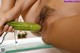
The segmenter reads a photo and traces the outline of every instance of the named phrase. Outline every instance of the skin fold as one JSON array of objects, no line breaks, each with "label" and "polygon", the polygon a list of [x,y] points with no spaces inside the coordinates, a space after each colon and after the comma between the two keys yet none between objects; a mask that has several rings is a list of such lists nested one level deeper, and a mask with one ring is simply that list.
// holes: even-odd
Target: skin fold
[{"label": "skin fold", "polygon": [[80,11],[80,3],[64,3],[64,1],[62,0],[52,0],[45,6],[48,6],[49,11],[48,9],[49,12],[52,8],[53,9],[55,10],[52,12],[46,13],[49,15],[45,17],[44,20],[43,24],[42,37],[45,43],[46,42],[49,44],[51,44],[57,47],[66,49],[67,50],[73,52],[71,53],[75,52],[73,53],[79,53],[80,51],[80,27],[79,29],[80,25],[80,19],[79,21],[80,17],[80,13],[79,15]]},{"label": "skin fold", "polygon": [[78,20],[80,20],[79,16],[80,18],[80,3],[78,2],[68,3],[64,3],[64,0],[31,0],[33,1],[27,0],[10,0],[12,1],[6,0],[7,1],[3,0],[0,10],[0,31],[1,35],[4,31],[12,31],[12,27],[7,25],[3,25],[7,22],[14,20],[20,16],[21,15],[25,22],[29,22],[36,23],[40,24],[42,27],[42,29],[40,33],[42,38],[45,43],[53,45],[53,46],[67,50],[73,53],[80,53],[80,21]]}]

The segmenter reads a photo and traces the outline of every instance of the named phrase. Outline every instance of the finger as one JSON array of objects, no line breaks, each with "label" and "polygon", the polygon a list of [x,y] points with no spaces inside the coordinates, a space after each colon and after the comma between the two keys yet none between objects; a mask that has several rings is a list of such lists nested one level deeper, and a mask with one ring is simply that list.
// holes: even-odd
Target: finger
[{"label": "finger", "polygon": [[17,6],[7,12],[2,16],[1,15],[0,22],[0,28],[2,28],[2,25],[3,27],[5,23],[13,20],[17,17],[19,16],[19,12],[21,8],[17,9],[17,8],[21,6],[18,4],[19,5],[15,5]]},{"label": "finger", "polygon": [[[22,7],[24,3],[25,2],[20,2],[18,3],[10,10],[3,15],[3,16],[1,17],[6,19],[2,19],[0,22],[0,27],[2,27],[5,23],[15,19],[15,18],[19,16],[22,9]],[[27,9],[29,7],[28,5]],[[24,0],[22,0],[22,1],[23,1]],[[2,20],[3,20],[3,21],[2,22]]]},{"label": "finger", "polygon": [[[9,13],[9,11],[0,16],[0,30],[3,27],[6,22],[8,22],[9,19],[10,21],[13,20],[13,17],[11,16],[12,14],[10,14],[10,13],[13,13],[11,12]],[[13,7],[14,4],[11,4],[11,3],[14,3],[15,0],[4,0],[2,1],[2,5],[1,8],[5,11],[9,10],[11,7]],[[12,2],[10,3],[10,2]],[[6,7],[4,8],[4,7]],[[7,6],[7,7],[6,6]],[[3,11],[2,11],[3,12]]]},{"label": "finger", "polygon": [[8,30],[8,32],[12,32],[13,28],[11,25]]},{"label": "finger", "polygon": [[[8,22],[16,18],[16,17],[20,17],[18,16],[20,15],[25,1],[23,2],[17,2],[15,6],[2,17],[8,18],[7,19]],[[29,8],[29,4],[25,7],[28,9]],[[24,0],[20,0],[22,1]]]},{"label": "finger", "polygon": [[1,8],[0,19],[0,28],[2,28],[2,27],[7,21],[7,19],[5,18],[7,18],[5,14],[3,13],[9,10],[14,6],[15,0],[2,0]]},{"label": "finger", "polygon": [[8,22],[14,19],[20,15],[22,4],[21,3],[17,3],[12,9],[5,13],[2,17],[6,19],[7,21]]},{"label": "finger", "polygon": [[3,32],[6,32],[8,30],[9,26],[10,25],[5,25],[4,30],[3,28]]},{"label": "finger", "polygon": [[[1,17],[2,17],[3,13],[4,12],[5,12],[12,8],[14,4],[14,0],[2,0],[1,8],[0,11],[1,9],[0,13],[1,11],[0,16]],[[3,27],[1,27],[5,24],[6,20],[2,18],[1,18],[0,19],[0,35],[4,34],[3,33]],[[6,31],[6,30],[5,29],[5,31]]]},{"label": "finger", "polygon": [[2,0],[1,7],[1,9],[5,12],[11,9],[15,4],[16,0]]}]

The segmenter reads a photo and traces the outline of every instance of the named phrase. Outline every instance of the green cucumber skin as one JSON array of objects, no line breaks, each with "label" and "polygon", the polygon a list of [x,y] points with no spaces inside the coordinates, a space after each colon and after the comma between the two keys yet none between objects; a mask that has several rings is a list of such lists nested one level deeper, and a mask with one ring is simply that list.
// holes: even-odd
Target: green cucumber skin
[{"label": "green cucumber skin", "polygon": [[37,32],[41,29],[41,26],[37,24],[33,23],[31,23],[19,22],[12,21],[12,22],[7,23],[8,25],[13,26],[14,29],[17,30],[24,30],[28,31]]}]

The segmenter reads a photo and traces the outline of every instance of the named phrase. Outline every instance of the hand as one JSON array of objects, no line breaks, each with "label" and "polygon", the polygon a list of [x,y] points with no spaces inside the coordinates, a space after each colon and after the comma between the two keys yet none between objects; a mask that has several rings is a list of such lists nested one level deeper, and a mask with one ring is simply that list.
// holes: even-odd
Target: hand
[{"label": "hand", "polygon": [[[1,10],[0,11],[3,11],[1,12],[0,13],[0,31],[1,35],[4,31],[13,31],[11,29],[13,28],[8,26],[9,25],[4,25],[8,22],[14,20],[20,16],[22,12],[26,11],[25,10],[29,11],[27,10],[37,1],[35,0],[31,0],[33,1],[27,0],[10,0],[12,1],[6,0],[7,1],[3,0],[1,7]],[[26,1],[26,2],[25,3],[25,1]]]},{"label": "hand", "polygon": [[[7,23],[7,20],[5,19],[7,19],[5,15],[6,13],[7,15],[6,11],[7,12],[14,6],[15,2],[15,0],[9,0],[11,1],[7,0],[2,0],[2,3],[0,9],[0,34],[1,36],[4,31],[13,31],[11,29],[12,27],[10,25],[10,27],[7,25],[3,26],[6,21]],[[10,30],[8,30],[8,29],[9,29]]]}]

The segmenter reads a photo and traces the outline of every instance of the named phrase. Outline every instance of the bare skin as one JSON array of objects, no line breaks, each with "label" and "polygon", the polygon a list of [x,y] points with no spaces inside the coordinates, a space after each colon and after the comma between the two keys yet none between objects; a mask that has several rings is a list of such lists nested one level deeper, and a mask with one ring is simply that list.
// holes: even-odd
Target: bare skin
[{"label": "bare skin", "polygon": [[[0,34],[2,34],[4,31],[12,31],[12,27],[11,26],[10,27],[8,25],[5,25],[4,29],[2,29],[3,27],[2,27],[3,22],[5,22],[3,21],[4,18],[3,19],[1,18],[6,12],[9,11],[11,8],[13,8],[14,4],[15,4],[15,0],[10,0],[10,1],[9,0],[2,0],[1,7],[0,7],[0,22],[2,23],[0,24],[1,26],[0,26],[1,28],[0,28]],[[6,19],[6,18],[5,18]],[[3,21],[3,22],[2,22]],[[9,30],[8,30],[9,29]]]},{"label": "bare skin", "polygon": [[51,0],[46,6],[50,7],[50,8],[54,9],[54,11],[50,13],[47,13],[51,15],[45,17],[43,24],[42,37],[44,41],[45,42],[46,42],[60,48],[63,48],[69,51],[76,53],[80,53],[80,19],[79,21],[80,17],[80,3],[64,3],[64,1],[62,0]]},{"label": "bare skin", "polygon": [[[28,10],[36,1],[37,0],[32,1],[26,0],[26,3],[25,0],[18,0],[20,1],[16,0],[10,0],[12,1],[6,0],[7,1],[3,0],[2,0],[2,4],[0,10],[0,34],[1,34],[6,31],[10,31],[8,32],[12,31],[12,27],[10,27],[7,25],[4,26],[5,23],[10,21],[14,20],[20,16],[23,11],[25,11],[25,9],[28,11]],[[25,7],[26,7],[26,8],[25,8]]]},{"label": "bare skin", "polygon": [[[6,31],[10,31],[8,32],[12,31],[12,27],[10,27],[7,25],[6,24],[4,28],[3,25],[7,22],[11,21],[12,20],[16,20],[14,19],[18,18],[21,14],[25,22],[31,22],[35,23],[36,21],[35,20],[40,18],[37,18],[39,15],[41,11],[41,10],[44,6],[46,2],[45,1],[37,0],[31,0],[33,1],[27,0],[10,0],[12,1],[6,0],[7,1],[3,0],[1,7],[1,8],[0,12],[1,10],[0,15],[0,29],[1,27],[0,34],[1,34]],[[34,15],[34,16],[31,15],[35,14]],[[34,19],[32,18],[35,17]],[[7,5],[5,5],[6,3]],[[25,3],[25,1],[26,1],[26,2]],[[9,4],[7,4],[7,3],[8,3]],[[6,6],[6,7],[5,8],[5,6]],[[37,13],[36,14],[36,12],[37,12]],[[28,19],[28,17],[29,17],[29,18]]]},{"label": "bare skin", "polygon": [[[3,30],[2,27],[5,23],[15,19],[18,18],[19,15],[23,15],[22,16],[25,22],[39,23],[39,19],[40,17],[44,17],[44,19],[42,23],[40,23],[42,26],[43,27],[41,33],[43,41],[46,43],[54,45],[56,47],[58,47],[75,53],[80,53],[80,42],[79,44],[80,40],[80,22],[79,18],[80,20],[79,16],[80,17],[79,13],[80,15],[80,3],[64,3],[64,1],[62,0],[49,0],[49,1],[47,0],[43,1],[45,0],[42,0],[42,2],[40,2],[41,0],[34,1],[26,0],[27,2],[26,4],[25,0],[17,0],[17,2],[18,3],[15,3],[16,1],[14,1],[9,9],[9,11],[7,7],[3,9],[5,9],[8,11],[5,13],[4,14],[2,10],[2,12],[0,18],[1,16],[0,21],[0,26],[3,31],[4,33],[5,29],[7,32],[7,30],[11,31],[11,28],[10,30],[8,25],[7,27],[5,26]],[[47,15],[45,16],[40,16],[39,18],[39,16],[42,11],[41,11],[42,9],[45,5],[45,3],[47,7],[45,8],[48,9],[46,13],[43,15]],[[14,2],[15,4],[15,5],[14,7]],[[6,18],[5,20],[3,19]],[[48,1],[48,3],[46,2]],[[5,6],[4,4],[3,6]],[[9,21],[6,21],[7,20]]]}]

